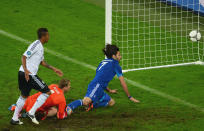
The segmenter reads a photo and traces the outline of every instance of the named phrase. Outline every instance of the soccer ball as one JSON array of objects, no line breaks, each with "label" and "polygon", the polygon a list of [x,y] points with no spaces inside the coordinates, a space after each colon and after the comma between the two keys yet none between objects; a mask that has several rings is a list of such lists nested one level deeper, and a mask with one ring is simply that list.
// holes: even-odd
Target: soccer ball
[{"label": "soccer ball", "polygon": [[191,41],[196,42],[200,40],[201,38],[201,34],[198,30],[194,30],[190,32],[189,35]]}]

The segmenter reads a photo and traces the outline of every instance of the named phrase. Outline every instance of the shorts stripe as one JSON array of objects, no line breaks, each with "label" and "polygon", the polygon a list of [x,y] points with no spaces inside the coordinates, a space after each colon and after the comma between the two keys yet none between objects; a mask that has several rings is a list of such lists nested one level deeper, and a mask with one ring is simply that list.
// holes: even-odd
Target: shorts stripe
[{"label": "shorts stripe", "polygon": [[82,100],[80,100],[81,104],[82,105],[83,105]]},{"label": "shorts stripe", "polygon": [[98,83],[95,88],[94,88],[89,96],[92,97],[93,97],[93,96],[99,87],[101,85]]},{"label": "shorts stripe", "polygon": [[38,78],[33,75],[30,76],[34,79],[34,80],[41,88],[42,89],[45,87]]}]

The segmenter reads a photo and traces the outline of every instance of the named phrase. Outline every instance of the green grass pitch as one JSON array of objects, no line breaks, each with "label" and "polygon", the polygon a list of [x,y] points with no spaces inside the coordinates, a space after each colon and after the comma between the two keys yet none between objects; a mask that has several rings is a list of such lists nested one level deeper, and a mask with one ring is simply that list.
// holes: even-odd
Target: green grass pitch
[{"label": "green grass pitch", "polygon": [[[108,86],[113,89],[118,89],[118,94],[110,95],[116,102],[115,106],[108,108],[102,108],[88,112],[78,110],[71,116],[64,120],[59,120],[52,118],[40,121],[40,125],[36,126],[28,119],[22,119],[25,125],[19,126],[13,126],[9,124],[12,114],[7,109],[11,104],[15,103],[20,93],[17,84],[17,74],[21,63],[20,60],[22,54],[28,45],[22,42],[0,34],[0,47],[1,51],[0,56],[0,65],[1,69],[0,74],[0,130],[6,130],[21,131],[26,130],[33,131],[37,130],[42,131],[46,130],[59,131],[84,131],[96,130],[115,131],[136,131],[202,131],[204,128],[204,113],[200,110],[182,104],[182,102],[175,102],[155,94],[132,85],[128,83],[130,93],[142,102],[137,105],[129,101],[125,95],[117,79],[114,79]],[[104,0],[37,0],[33,1],[29,0],[0,0],[0,29],[33,42],[36,38],[36,30],[40,27],[48,27],[51,37],[49,42],[44,46],[47,48],[79,61],[87,63],[95,67],[104,57],[101,50],[104,46],[105,9],[104,9]],[[139,71],[125,73],[124,77],[153,89],[175,97],[198,106],[199,107],[204,107],[204,66],[187,66]],[[65,95],[68,103],[75,99],[82,98],[85,94],[88,83],[94,78],[95,71],[88,68],[45,52],[45,58],[47,62],[61,69],[64,73],[64,77],[69,78],[72,84],[72,89]],[[52,72],[40,66],[39,75],[47,84],[56,83],[61,79]],[[32,94],[36,92],[33,89]]]}]

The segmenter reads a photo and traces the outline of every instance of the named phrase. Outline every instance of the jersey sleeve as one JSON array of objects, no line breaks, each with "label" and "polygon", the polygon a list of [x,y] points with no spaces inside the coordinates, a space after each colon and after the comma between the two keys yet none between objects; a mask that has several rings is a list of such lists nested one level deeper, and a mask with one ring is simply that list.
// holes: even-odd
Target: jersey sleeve
[{"label": "jersey sleeve", "polygon": [[38,48],[38,46],[39,44],[34,43],[30,45],[24,53],[23,55],[27,57],[28,59],[30,57],[37,52]]},{"label": "jersey sleeve", "polygon": [[57,115],[58,119],[63,119],[67,117],[67,112],[65,111],[66,103],[65,101],[63,102],[58,105],[58,110]]},{"label": "jersey sleeve", "polygon": [[117,65],[116,63],[114,69],[118,78],[122,76],[123,76],[122,69],[120,65],[119,64],[118,62]]}]

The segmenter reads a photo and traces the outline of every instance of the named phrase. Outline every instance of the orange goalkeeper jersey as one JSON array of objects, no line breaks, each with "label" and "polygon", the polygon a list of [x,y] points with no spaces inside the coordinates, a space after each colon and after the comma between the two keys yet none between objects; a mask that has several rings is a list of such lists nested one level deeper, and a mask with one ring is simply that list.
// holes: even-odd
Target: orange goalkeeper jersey
[{"label": "orange goalkeeper jersey", "polygon": [[[49,87],[49,89],[53,90],[55,92],[49,96],[45,102],[37,111],[44,112],[48,112],[48,111],[51,107],[56,106],[58,109],[57,115],[58,119],[62,119],[66,117],[67,115],[66,110],[65,112],[66,102],[63,91],[58,87],[59,86],[55,84],[51,84]],[[36,101],[38,97],[41,93],[40,91],[39,93],[37,93],[33,95],[28,97],[25,103],[24,108],[26,111],[27,113],[30,110]]]}]

